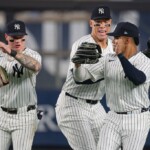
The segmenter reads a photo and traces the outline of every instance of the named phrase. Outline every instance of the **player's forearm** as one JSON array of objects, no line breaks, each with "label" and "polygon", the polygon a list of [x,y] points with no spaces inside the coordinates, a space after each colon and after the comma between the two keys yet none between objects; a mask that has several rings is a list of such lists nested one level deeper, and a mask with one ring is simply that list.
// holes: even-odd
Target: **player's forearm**
[{"label": "player's forearm", "polygon": [[76,81],[81,82],[91,78],[91,75],[89,74],[87,69],[83,67],[79,66],[81,67],[75,67],[73,70],[73,76],[75,80]]},{"label": "player's forearm", "polygon": [[22,64],[22,65],[30,70],[35,71],[33,72],[37,72],[41,69],[41,65],[38,61],[31,57],[27,55],[21,53],[17,53],[17,55],[15,57],[16,60]]}]

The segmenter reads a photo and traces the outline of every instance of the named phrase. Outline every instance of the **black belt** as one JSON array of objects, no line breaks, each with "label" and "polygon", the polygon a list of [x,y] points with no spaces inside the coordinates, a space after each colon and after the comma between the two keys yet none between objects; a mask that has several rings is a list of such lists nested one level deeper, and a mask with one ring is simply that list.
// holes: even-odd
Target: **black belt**
[{"label": "black belt", "polygon": [[[97,104],[98,102],[98,100],[92,100],[86,99],[86,102],[90,104]],[[78,99],[78,97],[71,95],[70,94],[66,92],[65,95],[71,97],[75,99]]]},{"label": "black belt", "polygon": [[[9,108],[1,107],[2,110],[8,113],[13,114],[17,114],[18,110],[17,108]],[[35,105],[30,105],[27,107],[27,111],[33,110],[37,108],[36,107]]]},{"label": "black belt", "polygon": [[[118,114],[134,114],[134,111],[130,111],[128,112],[115,112]],[[149,108],[141,108],[140,113],[144,112],[149,111]]]}]

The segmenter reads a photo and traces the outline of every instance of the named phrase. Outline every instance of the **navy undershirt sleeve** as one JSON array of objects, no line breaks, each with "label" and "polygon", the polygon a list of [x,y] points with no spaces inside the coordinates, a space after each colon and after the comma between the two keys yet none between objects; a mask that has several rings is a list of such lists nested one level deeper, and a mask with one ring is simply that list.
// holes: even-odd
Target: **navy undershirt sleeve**
[{"label": "navy undershirt sleeve", "polygon": [[122,54],[118,54],[118,57],[122,65],[123,69],[125,73],[125,76],[129,78],[128,79],[134,83],[135,85],[139,85],[145,82],[146,80],[146,74],[145,76],[144,72],[141,71],[134,67]]}]

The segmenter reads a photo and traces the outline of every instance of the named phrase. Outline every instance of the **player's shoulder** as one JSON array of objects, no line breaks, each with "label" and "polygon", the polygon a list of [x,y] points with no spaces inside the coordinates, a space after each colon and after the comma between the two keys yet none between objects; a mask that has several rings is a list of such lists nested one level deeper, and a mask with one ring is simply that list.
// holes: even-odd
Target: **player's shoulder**
[{"label": "player's shoulder", "polygon": [[131,58],[131,61],[134,63],[135,67],[136,65],[141,67],[143,69],[148,66],[150,67],[150,59],[146,56],[140,51],[141,52],[139,52]]},{"label": "player's shoulder", "polygon": [[0,52],[0,56],[1,58],[6,56],[8,54],[4,53],[1,49]]},{"label": "player's shoulder", "polygon": [[38,52],[27,47],[24,52],[26,54],[36,55],[40,55]]},{"label": "player's shoulder", "polygon": [[150,58],[149,58],[144,54],[141,52],[138,53],[138,58],[140,58],[139,61],[142,62],[149,62],[150,64]]}]

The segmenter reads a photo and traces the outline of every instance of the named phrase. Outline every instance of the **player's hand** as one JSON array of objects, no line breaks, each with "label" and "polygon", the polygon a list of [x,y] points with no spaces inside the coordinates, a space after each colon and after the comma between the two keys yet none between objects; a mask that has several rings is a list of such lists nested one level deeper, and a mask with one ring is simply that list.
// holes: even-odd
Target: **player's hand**
[{"label": "player's hand", "polygon": [[113,44],[113,48],[114,52],[118,55],[118,54],[122,54],[123,50],[122,48],[122,44],[121,43],[120,45],[118,41],[120,37],[114,37],[112,44]]},{"label": "player's hand", "polygon": [[11,50],[9,46],[2,42],[0,42],[0,47],[4,53],[10,54],[11,52]]},{"label": "player's hand", "polygon": [[114,51],[117,55],[122,53],[122,50],[121,50],[119,45],[116,43],[117,44],[113,44],[113,49]]}]

